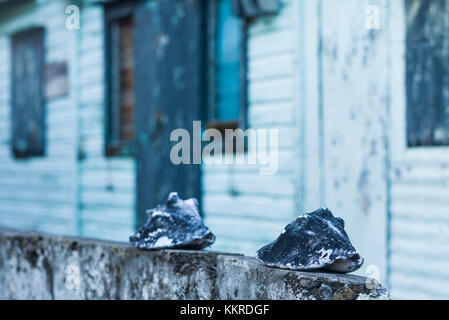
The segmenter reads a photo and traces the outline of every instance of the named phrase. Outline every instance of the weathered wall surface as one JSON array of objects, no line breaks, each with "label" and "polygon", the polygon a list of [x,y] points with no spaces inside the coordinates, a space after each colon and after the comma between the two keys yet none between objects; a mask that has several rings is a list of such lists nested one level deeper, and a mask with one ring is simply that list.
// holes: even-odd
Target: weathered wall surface
[{"label": "weathered wall surface", "polygon": [[[391,81],[391,168],[389,174],[391,183],[390,262],[390,280],[389,289],[394,298],[413,299],[449,299],[449,294],[449,258],[449,200],[448,196],[449,184],[449,147],[407,147],[406,86],[406,43],[407,19],[404,1],[391,1],[390,19],[391,23]],[[418,7],[427,1],[416,0],[409,2]]]},{"label": "weathered wall surface", "polygon": [[40,26],[45,27],[44,42],[44,65],[66,62],[69,72],[76,69],[76,33],[65,27],[65,3],[61,1],[36,1],[0,13],[0,187],[1,219],[0,224],[14,228],[24,228],[69,235],[75,235],[77,231],[76,210],[76,120],[76,107],[75,92],[70,88],[67,95],[46,99],[45,106],[46,147],[45,157],[36,157],[28,159],[15,159],[11,148],[12,134],[11,114],[12,110],[11,79],[11,34],[33,27]]},{"label": "weathered wall surface", "polygon": [[[126,241],[134,229],[135,217],[135,176],[134,160],[130,158],[105,158],[104,153],[104,51],[103,10],[101,5],[80,4],[80,29],[69,29],[65,27],[67,5],[73,4],[68,1],[45,0],[21,6],[0,15],[0,200],[2,208],[0,225],[15,228],[30,229],[57,234],[74,235]],[[34,26],[44,26],[45,64],[67,62],[69,87],[67,95],[46,100],[46,156],[22,160],[15,159],[12,153],[11,142],[11,46],[10,35]]]},{"label": "weathered wall surface", "polygon": [[[126,244],[75,238],[69,238],[0,229],[0,299],[337,299],[389,299],[388,293],[382,286],[372,289],[367,288],[367,278],[350,275],[338,275],[326,273],[298,272],[269,268],[261,265],[253,258],[208,251],[165,250],[157,251],[142,251]],[[76,288],[76,278],[79,274],[79,289]]]},{"label": "weathered wall surface", "polygon": [[79,153],[80,157],[78,175],[78,201],[80,220],[80,231],[78,235],[109,240],[126,241],[134,229],[135,219],[135,160],[131,157],[105,157],[104,153],[105,121],[104,89],[105,69],[104,56],[105,44],[103,7],[99,5],[91,5],[85,4],[81,9],[81,27],[78,31],[79,40],[78,51],[79,62],[76,69],[78,73],[78,103]]},{"label": "weathered wall surface", "polygon": [[[385,14],[388,10],[388,1],[383,0],[361,1],[348,0],[344,1],[323,0],[318,8],[320,19],[320,31],[318,35],[321,42],[321,50],[318,63],[320,101],[317,108],[320,151],[319,155],[320,161],[318,172],[320,177],[320,203],[345,220],[345,229],[349,235],[353,244],[364,256],[366,265],[358,272],[365,275],[375,269],[382,280],[386,281],[387,219],[387,164],[388,142],[386,141],[388,116],[388,85],[385,80],[388,74],[388,38],[389,32]],[[383,15],[379,16],[380,29],[371,29],[366,27],[367,15],[365,11],[374,4]],[[305,132],[305,139],[317,139],[309,136],[310,132]]]},{"label": "weathered wall surface", "polygon": [[[299,170],[300,162],[298,157],[299,133],[297,116],[299,88],[296,77],[300,71],[298,50],[299,48],[296,22],[299,13],[297,0],[282,0],[281,10],[278,15],[256,19],[250,23],[248,30],[248,127],[254,129],[279,129],[279,164],[277,173],[270,176],[259,175],[259,165],[228,165],[202,164],[203,204],[206,223],[217,236],[217,241],[214,245],[213,249],[239,252],[254,255],[257,249],[276,238],[285,226],[298,214]],[[256,148],[250,145],[248,153],[257,152]]]}]

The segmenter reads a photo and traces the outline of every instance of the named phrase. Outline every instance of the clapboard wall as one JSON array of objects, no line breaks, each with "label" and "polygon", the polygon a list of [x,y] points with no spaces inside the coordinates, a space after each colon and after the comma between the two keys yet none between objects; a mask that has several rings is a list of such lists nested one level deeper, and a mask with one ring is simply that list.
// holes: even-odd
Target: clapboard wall
[{"label": "clapboard wall", "polygon": [[[277,235],[285,224],[293,218],[296,212],[298,193],[297,189],[299,164],[297,159],[299,132],[297,125],[297,87],[298,42],[295,32],[295,16],[298,12],[298,1],[282,1],[282,9],[279,15],[257,20],[248,27],[248,76],[249,94],[248,121],[251,128],[279,128],[279,170],[275,176],[260,176],[257,167],[224,165],[216,166],[202,165],[204,215],[207,223],[217,235],[216,249],[235,251],[253,255],[256,249]],[[81,21],[79,55],[79,107],[78,111],[81,159],[79,166],[80,183],[79,188],[79,203],[82,220],[83,235],[109,239],[126,239],[134,225],[135,199],[135,162],[128,158],[103,158],[104,144],[104,55],[103,13],[101,6],[83,6],[81,13]]]},{"label": "clapboard wall", "polygon": [[79,151],[80,155],[79,168],[79,208],[82,219],[82,236],[123,241],[128,241],[129,236],[135,228],[135,163],[133,158],[119,157],[106,158],[104,154],[105,121],[104,72],[104,22],[102,6],[96,5],[91,6],[85,5],[81,12],[81,24],[78,49],[79,61],[78,69],[79,75],[78,95],[79,99],[78,119],[79,125]]},{"label": "clapboard wall", "polygon": [[306,164],[302,172],[304,183],[304,201],[307,210],[312,210],[319,206],[329,207],[336,216],[342,217],[345,221],[345,229],[355,247],[364,256],[365,264],[357,273],[367,275],[373,273],[378,276],[383,283],[387,277],[386,259],[387,241],[387,210],[388,202],[387,173],[388,145],[386,140],[388,116],[388,27],[384,15],[379,16],[379,23],[383,28],[373,29],[366,27],[367,7],[375,5],[382,14],[387,11],[388,1],[380,0],[325,0],[302,2],[305,19],[302,32],[305,54],[301,64],[307,69],[303,77],[305,101],[300,107],[306,116],[304,123],[306,127],[303,131],[305,144],[304,157]]},{"label": "clapboard wall", "polygon": [[[381,224],[383,231],[371,235],[366,247],[370,256],[374,252],[378,257],[379,277],[386,282],[394,298],[449,298],[449,278],[445,266],[449,263],[448,246],[449,227],[447,198],[449,187],[449,147],[406,148],[406,121],[405,42],[406,28],[404,1],[342,1],[316,0],[304,2],[297,1],[283,2],[286,6],[279,16],[254,22],[249,29],[249,127],[280,128],[280,171],[274,176],[259,176],[257,169],[249,166],[203,166],[203,197],[206,221],[218,236],[215,248],[254,254],[257,248],[276,237],[284,224],[289,221],[301,210],[310,210],[319,205],[328,205],[346,219],[350,234],[362,241],[366,235]],[[380,30],[366,30],[367,7],[374,4],[379,8]],[[366,156],[379,156],[379,161],[359,162],[368,166],[371,175],[367,180],[363,170],[358,171],[358,159]],[[347,167],[343,173],[356,178],[342,181],[350,184],[334,184],[335,179],[328,178],[338,175],[338,163]],[[322,139],[315,124],[319,115],[312,112],[321,104],[325,127]],[[369,203],[369,216],[381,215],[380,219],[371,221],[366,217],[357,223],[359,214],[364,214]],[[376,276],[376,271],[367,264],[358,273]],[[345,121],[361,122],[358,127],[346,128]],[[359,137],[367,142],[363,145],[347,143]],[[343,126],[332,135],[331,130],[336,121]],[[320,186],[320,172],[326,173],[324,183]],[[353,104],[353,114],[346,112]],[[337,145],[344,141],[345,149]]]},{"label": "clapboard wall", "polygon": [[[259,167],[255,165],[229,165],[203,164],[202,171],[204,216],[206,223],[218,237],[212,248],[254,255],[256,250],[279,235],[286,223],[290,222],[297,214],[298,185],[299,181],[298,172],[300,165],[297,155],[299,138],[297,107],[299,85],[297,79],[299,69],[298,40],[295,21],[298,17],[298,1],[282,1],[281,10],[277,16],[260,18],[250,24],[248,32],[248,127],[254,129],[279,129],[279,165],[277,174],[265,176],[259,174]],[[249,145],[249,152],[256,152],[254,146]]]},{"label": "clapboard wall", "polygon": [[[0,134],[0,224],[10,227],[38,230],[53,233],[73,235],[77,234],[76,187],[77,183],[76,172],[76,135],[77,131],[75,90],[71,90],[64,96],[47,100],[45,104],[46,114],[45,122],[46,128],[46,156],[17,161],[13,156],[11,144],[11,47],[10,34],[32,27],[45,26],[44,46],[45,54],[45,64],[67,61],[69,70],[75,69],[76,57],[76,35],[65,28],[65,3],[60,1],[40,1],[33,4],[19,7],[9,11],[0,13]],[[71,81],[75,81],[72,72],[69,77]]]},{"label": "clapboard wall", "polygon": [[[47,0],[13,8],[1,19],[0,30],[0,186],[1,225],[23,229],[30,229],[59,234],[83,236],[126,241],[135,227],[134,162],[131,158],[105,158],[104,153],[104,49],[103,12],[101,6],[78,3],[81,14],[80,29],[66,29],[66,6],[73,4],[65,1]],[[45,26],[45,65],[67,61],[68,69],[69,90],[67,95],[46,100],[46,156],[20,160],[14,159],[11,147],[11,95],[10,91],[11,51],[10,34],[35,26]]]},{"label": "clapboard wall", "polygon": [[[356,52],[375,52],[376,59],[364,69],[365,78],[355,76],[362,71],[357,65],[346,69],[349,73],[341,81],[358,89],[348,93],[349,101],[370,102],[369,115],[384,117],[385,167],[373,174],[378,180],[382,173],[386,181],[377,185],[386,189],[386,252],[386,271],[384,276],[393,298],[448,298],[449,228],[449,203],[447,199],[449,180],[449,151],[448,147],[406,148],[405,47],[405,21],[403,1],[379,1],[283,0],[280,14],[276,16],[258,19],[250,24],[248,34],[248,75],[249,95],[248,120],[250,128],[279,129],[279,171],[273,176],[261,176],[256,165],[202,165],[203,205],[206,223],[218,237],[214,249],[254,254],[258,248],[275,238],[286,224],[302,211],[332,202],[331,209],[352,200],[332,191],[332,179],[325,183],[328,197],[321,200],[319,139],[305,139],[304,131],[311,137],[320,136],[313,125],[317,120],[311,111],[320,103],[319,80],[318,7],[325,5],[324,50],[325,83],[338,87],[346,55],[332,57],[334,45],[346,49],[362,38],[364,48]],[[38,1],[30,5],[18,6],[0,17],[0,225],[15,228],[126,241],[135,224],[135,164],[131,158],[104,158],[104,46],[103,13],[101,6],[84,4],[81,8],[81,23],[79,31],[65,28],[65,7],[71,3],[63,1]],[[14,160],[11,148],[11,55],[10,34],[34,26],[45,26],[45,64],[67,61],[70,85],[67,96],[46,100],[46,156],[24,160]],[[364,30],[351,31],[345,24],[364,23],[365,7],[373,2],[380,6],[382,22],[378,37],[371,41],[369,37],[353,38],[353,31],[364,35]],[[345,96],[338,90],[323,87],[323,112],[334,103],[345,103]],[[383,72],[374,77],[380,91],[374,92],[369,100],[360,90],[374,78],[365,75],[377,71]],[[332,139],[327,139],[324,144],[337,162],[344,163],[340,149],[332,146]],[[354,212],[340,209],[336,213],[345,217],[350,226]],[[334,161],[328,157],[321,162],[331,172]],[[333,118],[331,113],[325,117],[329,123]]]},{"label": "clapboard wall", "polygon": [[[406,134],[407,130],[406,115],[406,62],[405,58],[406,52],[406,21],[404,1],[391,1],[388,15],[390,22],[391,69],[390,73],[391,111],[391,130],[390,139],[391,147],[390,192],[391,196],[390,211],[390,270],[389,285],[393,298],[416,299],[449,299],[449,271],[446,267],[449,263],[449,147],[420,147],[408,148]],[[425,1],[415,0],[415,5]]]}]

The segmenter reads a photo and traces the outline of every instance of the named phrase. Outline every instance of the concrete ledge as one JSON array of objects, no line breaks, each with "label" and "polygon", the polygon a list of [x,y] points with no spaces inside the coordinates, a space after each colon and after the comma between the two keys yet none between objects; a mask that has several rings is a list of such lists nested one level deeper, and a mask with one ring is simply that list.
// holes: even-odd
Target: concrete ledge
[{"label": "concrete ledge", "polygon": [[367,278],[353,275],[318,272],[303,272],[270,268],[261,264],[253,257],[218,256],[217,285],[219,289],[219,299],[246,299],[269,300],[273,299],[280,300],[344,300],[367,299],[389,299],[389,293],[381,286],[375,289],[367,289],[366,284]]},{"label": "concrete ledge", "polygon": [[376,289],[368,289],[365,284],[366,278],[352,275],[338,275],[327,273],[299,272],[269,268],[260,264],[253,258],[217,252],[176,250],[146,251],[139,250],[127,244],[77,238],[52,236],[29,232],[0,229],[0,299],[378,299],[389,298],[388,292],[381,286]]}]

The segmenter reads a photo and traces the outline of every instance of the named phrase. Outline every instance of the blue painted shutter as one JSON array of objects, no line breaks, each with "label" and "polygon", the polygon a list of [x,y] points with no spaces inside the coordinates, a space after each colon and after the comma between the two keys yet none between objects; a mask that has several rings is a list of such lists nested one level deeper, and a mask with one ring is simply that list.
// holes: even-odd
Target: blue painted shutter
[{"label": "blue painted shutter", "polygon": [[16,34],[12,36],[12,147],[15,157],[20,158],[24,158],[44,155],[44,105],[43,90],[44,32],[44,28],[33,28]]}]

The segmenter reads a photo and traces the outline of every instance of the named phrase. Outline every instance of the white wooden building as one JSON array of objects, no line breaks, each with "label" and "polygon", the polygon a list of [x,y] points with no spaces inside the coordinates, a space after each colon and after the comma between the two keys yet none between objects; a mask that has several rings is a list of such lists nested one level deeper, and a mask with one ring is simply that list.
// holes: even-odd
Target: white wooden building
[{"label": "white wooden building", "polygon": [[[416,15],[449,14],[449,1],[439,0],[427,7],[424,0],[282,0],[277,14],[246,20],[245,48],[246,117],[247,127],[279,129],[279,170],[274,176],[262,176],[254,165],[201,165],[201,202],[205,222],[218,237],[212,249],[254,254],[257,249],[276,238],[285,225],[301,213],[325,206],[345,220],[347,231],[355,246],[367,260],[358,274],[380,277],[394,298],[449,298],[449,240],[449,147],[445,136],[449,127],[438,128],[440,140],[416,145],[410,139],[409,109],[427,110],[427,105],[410,106],[419,98],[411,98],[407,71],[412,60],[406,59],[411,47],[407,38]],[[14,228],[31,229],[52,233],[126,241],[136,226],[138,164],[133,156],[106,156],[106,94],[107,90],[105,10],[102,4],[92,1],[37,0],[0,4],[0,225]],[[48,94],[45,100],[45,151],[43,156],[18,158],[12,152],[12,39],[16,33],[39,26],[44,28],[44,66],[67,63],[67,91],[57,95]],[[76,5],[80,14],[79,29],[66,27],[67,19],[74,11],[65,12],[69,5]],[[435,80],[425,72],[419,75],[431,82]],[[436,20],[444,31],[444,19]],[[449,120],[447,104],[444,117]]]}]

